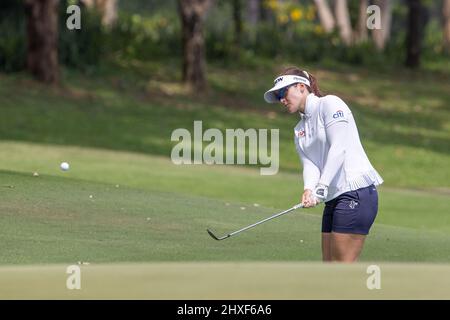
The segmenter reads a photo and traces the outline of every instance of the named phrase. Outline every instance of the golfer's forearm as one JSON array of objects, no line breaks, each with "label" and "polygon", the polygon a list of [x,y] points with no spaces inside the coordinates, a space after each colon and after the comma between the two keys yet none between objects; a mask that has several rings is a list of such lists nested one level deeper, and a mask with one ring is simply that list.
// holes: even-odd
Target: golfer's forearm
[{"label": "golfer's forearm", "polygon": [[308,189],[313,190],[318,182],[320,177],[320,170],[313,163],[308,160],[303,162],[303,174],[304,186],[304,190]]},{"label": "golfer's forearm", "polygon": [[319,183],[329,187],[331,181],[336,175],[340,169],[344,162],[345,156],[345,145],[347,137],[347,132],[348,122],[337,122],[331,125],[326,129],[327,139],[330,143],[330,148],[328,152],[327,159],[320,178]]},{"label": "golfer's forearm", "polygon": [[297,146],[296,147],[298,153],[303,166],[303,174],[304,186],[304,190],[308,189],[313,190],[317,183],[318,183],[320,176],[320,171],[318,167],[312,162],[298,146],[298,142],[296,141]]}]

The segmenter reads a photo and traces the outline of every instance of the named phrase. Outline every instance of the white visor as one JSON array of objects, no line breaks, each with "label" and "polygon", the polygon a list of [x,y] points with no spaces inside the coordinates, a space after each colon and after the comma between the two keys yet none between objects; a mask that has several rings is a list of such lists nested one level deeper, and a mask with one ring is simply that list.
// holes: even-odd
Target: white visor
[{"label": "white visor", "polygon": [[275,103],[279,102],[279,101],[274,93],[282,88],[295,83],[302,83],[308,86],[310,86],[310,81],[304,77],[295,75],[282,75],[284,76],[277,77],[274,81],[274,86],[264,94],[264,98],[266,102],[271,103]]}]

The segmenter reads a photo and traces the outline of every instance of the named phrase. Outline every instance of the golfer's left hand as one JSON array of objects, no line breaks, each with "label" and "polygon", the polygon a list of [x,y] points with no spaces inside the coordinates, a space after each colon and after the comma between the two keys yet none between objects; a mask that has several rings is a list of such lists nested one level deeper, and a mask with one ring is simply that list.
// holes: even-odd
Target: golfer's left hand
[{"label": "golfer's left hand", "polygon": [[317,203],[316,204],[316,205],[321,202],[324,202],[327,197],[328,193],[328,187],[324,185],[318,183],[314,190],[312,195],[315,199]]},{"label": "golfer's left hand", "polygon": [[303,194],[302,196],[301,203],[302,203],[304,208],[311,208],[317,205],[318,203],[313,195],[313,190],[307,189],[305,189]]}]

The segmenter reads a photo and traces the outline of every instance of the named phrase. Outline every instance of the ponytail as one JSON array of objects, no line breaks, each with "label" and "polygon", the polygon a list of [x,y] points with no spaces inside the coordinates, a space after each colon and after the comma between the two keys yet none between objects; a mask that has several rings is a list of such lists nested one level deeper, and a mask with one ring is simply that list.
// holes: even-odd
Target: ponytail
[{"label": "ponytail", "polygon": [[310,86],[306,86],[309,92],[315,93],[314,94],[319,97],[323,97],[324,96],[320,90],[318,85],[317,80],[313,75],[296,67],[288,67],[279,75],[295,75],[299,76],[304,77],[310,81]]},{"label": "ponytail", "polygon": [[324,96],[320,90],[318,85],[317,80],[314,76],[310,74],[310,78],[311,86],[310,88],[313,93],[317,96],[320,97]]}]

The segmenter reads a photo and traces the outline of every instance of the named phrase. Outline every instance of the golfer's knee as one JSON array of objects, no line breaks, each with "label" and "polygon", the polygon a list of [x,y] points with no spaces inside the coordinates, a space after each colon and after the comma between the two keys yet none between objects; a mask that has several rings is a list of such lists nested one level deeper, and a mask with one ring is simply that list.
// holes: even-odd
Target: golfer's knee
[{"label": "golfer's knee", "polygon": [[354,252],[345,252],[334,250],[332,253],[332,261],[337,262],[349,263],[356,262],[358,258],[359,254],[358,254]]}]

